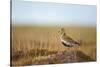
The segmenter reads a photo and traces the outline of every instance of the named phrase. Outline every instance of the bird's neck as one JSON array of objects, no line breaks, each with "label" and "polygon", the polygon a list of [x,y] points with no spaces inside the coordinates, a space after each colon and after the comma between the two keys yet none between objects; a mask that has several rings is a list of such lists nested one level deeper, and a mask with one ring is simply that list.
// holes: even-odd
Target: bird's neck
[{"label": "bird's neck", "polygon": [[61,38],[67,34],[65,33],[64,31],[61,35]]},{"label": "bird's neck", "polygon": [[64,36],[67,34],[64,32],[61,34]]}]

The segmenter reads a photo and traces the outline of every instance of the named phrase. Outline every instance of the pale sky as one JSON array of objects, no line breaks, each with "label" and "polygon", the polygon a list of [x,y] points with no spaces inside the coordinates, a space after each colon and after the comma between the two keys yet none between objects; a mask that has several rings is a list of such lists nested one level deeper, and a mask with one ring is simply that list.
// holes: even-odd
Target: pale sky
[{"label": "pale sky", "polygon": [[82,5],[66,4],[52,3],[38,2],[28,1],[12,0],[12,24],[24,24],[39,25],[92,25],[92,26],[94,25],[95,27],[96,23],[96,6],[94,5]]}]

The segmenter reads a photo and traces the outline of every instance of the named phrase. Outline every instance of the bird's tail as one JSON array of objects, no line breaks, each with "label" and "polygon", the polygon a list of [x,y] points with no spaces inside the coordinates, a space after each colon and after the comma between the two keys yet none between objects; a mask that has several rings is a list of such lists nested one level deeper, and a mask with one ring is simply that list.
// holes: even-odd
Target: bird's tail
[{"label": "bird's tail", "polygon": [[83,45],[82,44],[82,40],[79,40],[78,43],[79,46]]}]

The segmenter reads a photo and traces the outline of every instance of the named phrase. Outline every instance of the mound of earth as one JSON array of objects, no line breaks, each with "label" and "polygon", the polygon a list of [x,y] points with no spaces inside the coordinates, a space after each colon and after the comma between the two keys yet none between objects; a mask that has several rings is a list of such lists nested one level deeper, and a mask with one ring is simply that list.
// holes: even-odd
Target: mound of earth
[{"label": "mound of earth", "polygon": [[[61,51],[61,52],[56,52],[48,56],[45,56],[44,55],[39,57],[37,57],[37,59],[36,60],[33,60],[34,57],[33,57],[33,55],[31,55],[28,57],[28,56],[24,57],[23,55],[24,55],[24,54],[23,55],[21,54],[23,56],[24,59],[24,62],[21,63],[15,63],[16,64],[12,63],[13,66],[19,66],[19,65],[23,66],[23,65],[61,64],[61,63],[73,63],[73,62],[88,62],[88,61],[97,61],[91,58],[92,58],[81,51]],[[19,60],[16,60],[16,62],[20,62],[20,59]],[[16,56],[18,58],[19,56]],[[31,58],[29,59],[29,58]],[[26,55],[26,54],[25,55]],[[22,57],[21,57],[22,58]]]},{"label": "mound of earth", "polygon": [[50,58],[44,60],[40,60],[35,64],[53,64],[66,63],[80,62],[82,62],[95,61],[97,61],[91,58],[91,57],[80,51],[65,51],[63,52],[59,52],[56,54],[50,56]]}]

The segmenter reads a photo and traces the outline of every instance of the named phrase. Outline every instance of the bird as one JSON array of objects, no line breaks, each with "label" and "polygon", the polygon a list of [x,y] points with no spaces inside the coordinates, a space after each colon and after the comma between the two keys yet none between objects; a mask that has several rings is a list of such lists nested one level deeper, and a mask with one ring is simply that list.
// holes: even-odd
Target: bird
[{"label": "bird", "polygon": [[66,47],[71,47],[80,46],[80,43],[76,41],[72,38],[68,36],[65,32],[65,29],[64,28],[60,28],[60,30],[58,31],[60,34],[60,40],[62,44]]},{"label": "bird", "polygon": [[65,29],[64,28],[60,28],[60,30],[58,31],[60,34],[60,40],[62,44],[66,47],[68,47],[67,52],[65,49],[65,53],[68,54],[69,51],[71,54],[71,55],[75,55],[71,57],[75,59],[74,60],[78,61],[77,60],[77,54],[78,46],[80,46],[80,42],[78,42],[66,34]]}]

